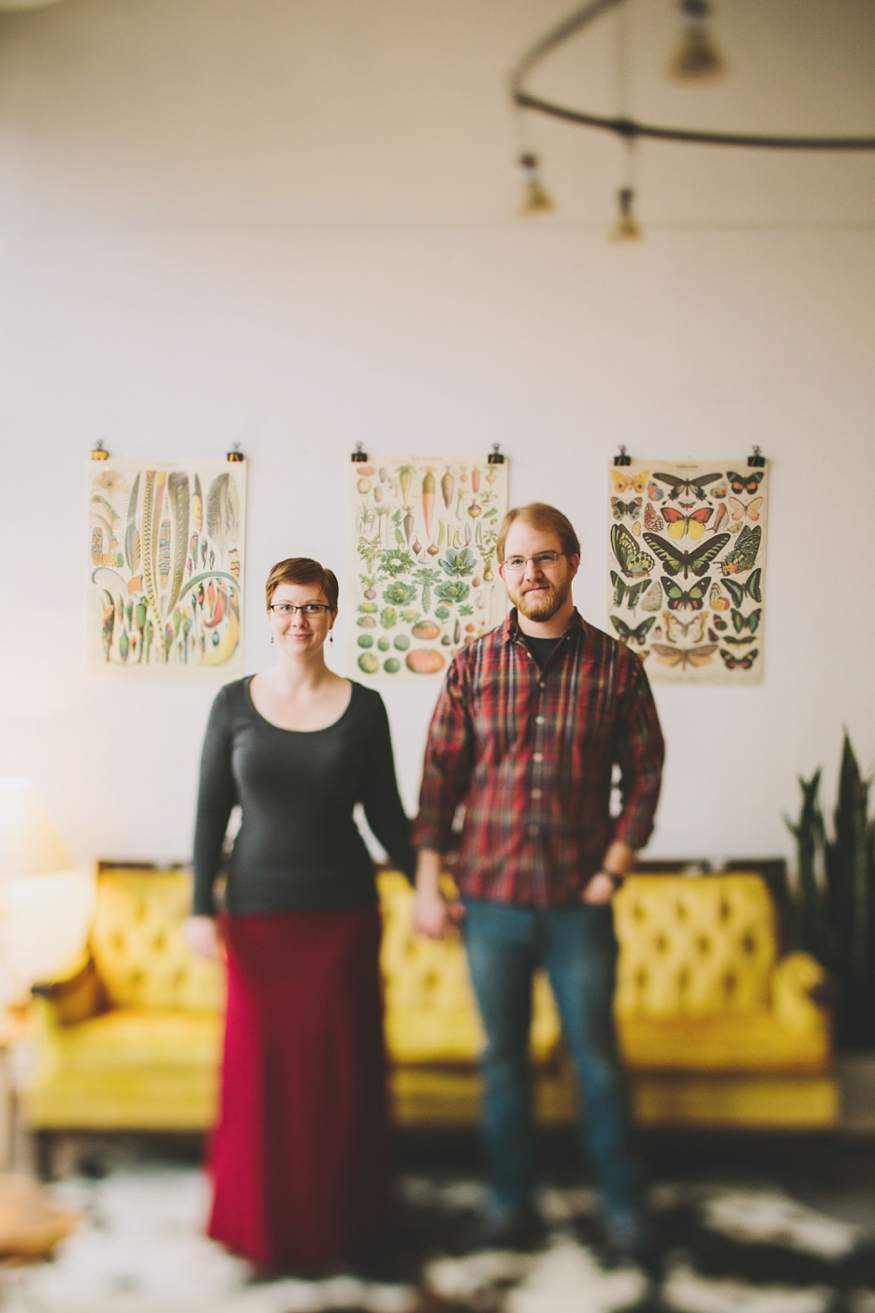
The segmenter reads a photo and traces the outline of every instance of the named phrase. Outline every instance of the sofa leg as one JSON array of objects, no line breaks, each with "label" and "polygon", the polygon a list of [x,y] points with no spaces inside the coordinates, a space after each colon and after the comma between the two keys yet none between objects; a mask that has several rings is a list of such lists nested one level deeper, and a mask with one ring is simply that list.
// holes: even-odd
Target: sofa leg
[{"label": "sofa leg", "polygon": [[53,1137],[51,1132],[47,1130],[37,1130],[35,1134],[35,1162],[38,1178],[44,1182],[51,1182],[53,1178]]}]

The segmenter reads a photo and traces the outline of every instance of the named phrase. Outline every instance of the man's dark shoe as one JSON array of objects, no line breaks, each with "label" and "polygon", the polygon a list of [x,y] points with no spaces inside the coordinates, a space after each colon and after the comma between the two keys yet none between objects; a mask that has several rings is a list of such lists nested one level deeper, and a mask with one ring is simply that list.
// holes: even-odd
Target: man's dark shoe
[{"label": "man's dark shoe", "polygon": [[644,1215],[632,1218],[624,1218],[615,1222],[606,1221],[604,1238],[599,1250],[599,1257],[602,1268],[608,1270],[630,1265],[639,1266],[652,1280],[661,1277],[661,1259],[650,1219]]},{"label": "man's dark shoe", "polygon": [[520,1212],[503,1213],[488,1212],[474,1219],[461,1234],[455,1248],[457,1253],[463,1254],[496,1249],[527,1251],[540,1247],[545,1237],[546,1229],[538,1214],[531,1209]]}]

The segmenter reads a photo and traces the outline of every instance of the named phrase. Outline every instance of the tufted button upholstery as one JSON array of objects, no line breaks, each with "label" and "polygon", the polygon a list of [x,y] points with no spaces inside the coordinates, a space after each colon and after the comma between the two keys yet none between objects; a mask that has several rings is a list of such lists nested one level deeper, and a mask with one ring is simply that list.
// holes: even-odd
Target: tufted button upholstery
[{"label": "tufted button upholstery", "polygon": [[[824,970],[806,954],[793,954],[777,962],[774,906],[764,881],[756,873],[697,877],[631,876],[615,899],[615,916],[620,948],[615,1006],[620,1050],[628,1066],[637,1071],[714,1072],[823,1072],[829,1067],[831,1048],[831,1019],[815,998],[824,981]],[[824,1096],[827,1112],[835,1105],[834,1091],[825,1083],[816,1097]]]},{"label": "tufted button upholstery", "polygon": [[215,1117],[224,1002],[224,972],[221,965],[194,957],[184,941],[182,926],[191,906],[191,875],[185,870],[104,869],[99,876],[88,950],[70,977],[43,985],[43,995],[34,1000],[35,1063],[25,1100],[29,1125],[39,1130],[104,1128],[169,1130],[201,1130],[211,1125]]},{"label": "tufted button upholstery", "polygon": [[775,963],[775,921],[772,901],[763,880],[755,873],[700,877],[631,876],[615,899],[615,917],[620,947],[616,1009],[618,1018],[743,1013],[761,1009],[769,1005],[771,978]]},{"label": "tufted button upholstery", "polygon": [[177,1009],[186,1011],[215,1012],[223,1006],[223,976],[218,964],[194,957],[185,943],[181,926],[191,907],[191,877],[189,871],[136,871],[104,870],[99,877],[90,948],[109,1003],[117,1008]]},{"label": "tufted button upholstery", "polygon": [[[468,975],[464,951],[458,939],[433,941],[414,934],[411,922],[413,891],[408,881],[398,872],[384,872],[378,878],[383,924],[381,964],[384,983],[387,1044],[391,1059],[397,1063],[437,1064],[471,1064],[476,1060],[483,1043],[482,1029]],[[532,1058],[541,1063],[555,1054],[559,1039],[559,1022],[546,981],[540,974],[535,981],[533,1003]]]},{"label": "tufted button upholstery", "polygon": [[[645,1125],[831,1125],[837,1115],[837,1086],[829,1074],[831,1035],[830,1015],[818,1002],[825,974],[809,956],[794,953],[776,963],[774,912],[765,883],[753,874],[703,877],[630,877],[614,902],[620,951],[616,1007],[620,1050],[634,1077],[634,1113]],[[25,1103],[32,1128],[204,1129],[215,1116],[224,974],[217,965],[193,958],[185,946],[181,926],[190,906],[190,878],[187,872],[125,869],[101,873],[89,952],[34,1002],[35,1064]],[[480,1089],[475,1060],[483,1039],[459,941],[434,943],[414,935],[411,925],[412,890],[403,876],[389,872],[378,877],[384,928],[382,955],[394,1115],[404,1125],[469,1125],[479,1117]],[[536,1064],[535,1107],[544,1124],[565,1124],[575,1115],[571,1080],[563,1062],[547,1062],[558,1050],[559,1025],[546,980],[536,978],[532,1050]]]}]

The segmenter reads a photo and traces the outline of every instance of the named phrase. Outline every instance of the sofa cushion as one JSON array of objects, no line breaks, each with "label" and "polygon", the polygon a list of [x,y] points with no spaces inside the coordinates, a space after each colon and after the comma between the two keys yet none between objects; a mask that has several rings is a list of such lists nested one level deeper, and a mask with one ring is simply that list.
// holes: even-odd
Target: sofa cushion
[{"label": "sofa cushion", "polygon": [[764,1010],[742,1014],[727,1012],[722,1015],[696,1016],[682,1015],[659,1019],[631,1016],[621,1017],[618,1027],[619,1046],[625,1062],[630,1068],[648,1070],[748,1072],[785,1071],[822,1071],[829,1066],[830,1048],[829,1026],[825,1017],[819,1018],[805,1030],[784,1026],[772,1011]]},{"label": "sofa cushion", "polygon": [[53,1033],[55,1057],[63,1067],[69,1069],[102,1068],[146,1069],[159,1067],[211,1067],[218,1061],[223,1025],[221,1015],[215,1013],[117,1008],[70,1027],[62,1027]]}]

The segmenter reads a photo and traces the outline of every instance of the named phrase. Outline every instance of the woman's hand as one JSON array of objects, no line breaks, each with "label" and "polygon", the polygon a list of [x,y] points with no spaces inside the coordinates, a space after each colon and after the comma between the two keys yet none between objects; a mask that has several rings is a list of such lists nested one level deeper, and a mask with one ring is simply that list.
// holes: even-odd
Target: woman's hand
[{"label": "woman's hand", "polygon": [[413,907],[413,926],[417,932],[429,938],[437,939],[446,938],[460,922],[464,914],[462,904],[456,899],[451,901],[446,898],[440,888],[442,861],[441,854],[425,849],[420,851],[417,870],[416,889]]},{"label": "woman's hand", "polygon": [[205,959],[218,961],[224,959],[224,949],[215,919],[208,916],[198,915],[188,917],[184,923],[183,930],[187,945],[194,954]]},{"label": "woman's hand", "polygon": [[439,939],[447,937],[465,915],[462,906],[458,900],[448,901],[439,889],[421,888],[417,887],[413,908],[413,927],[419,933],[430,938]]}]

